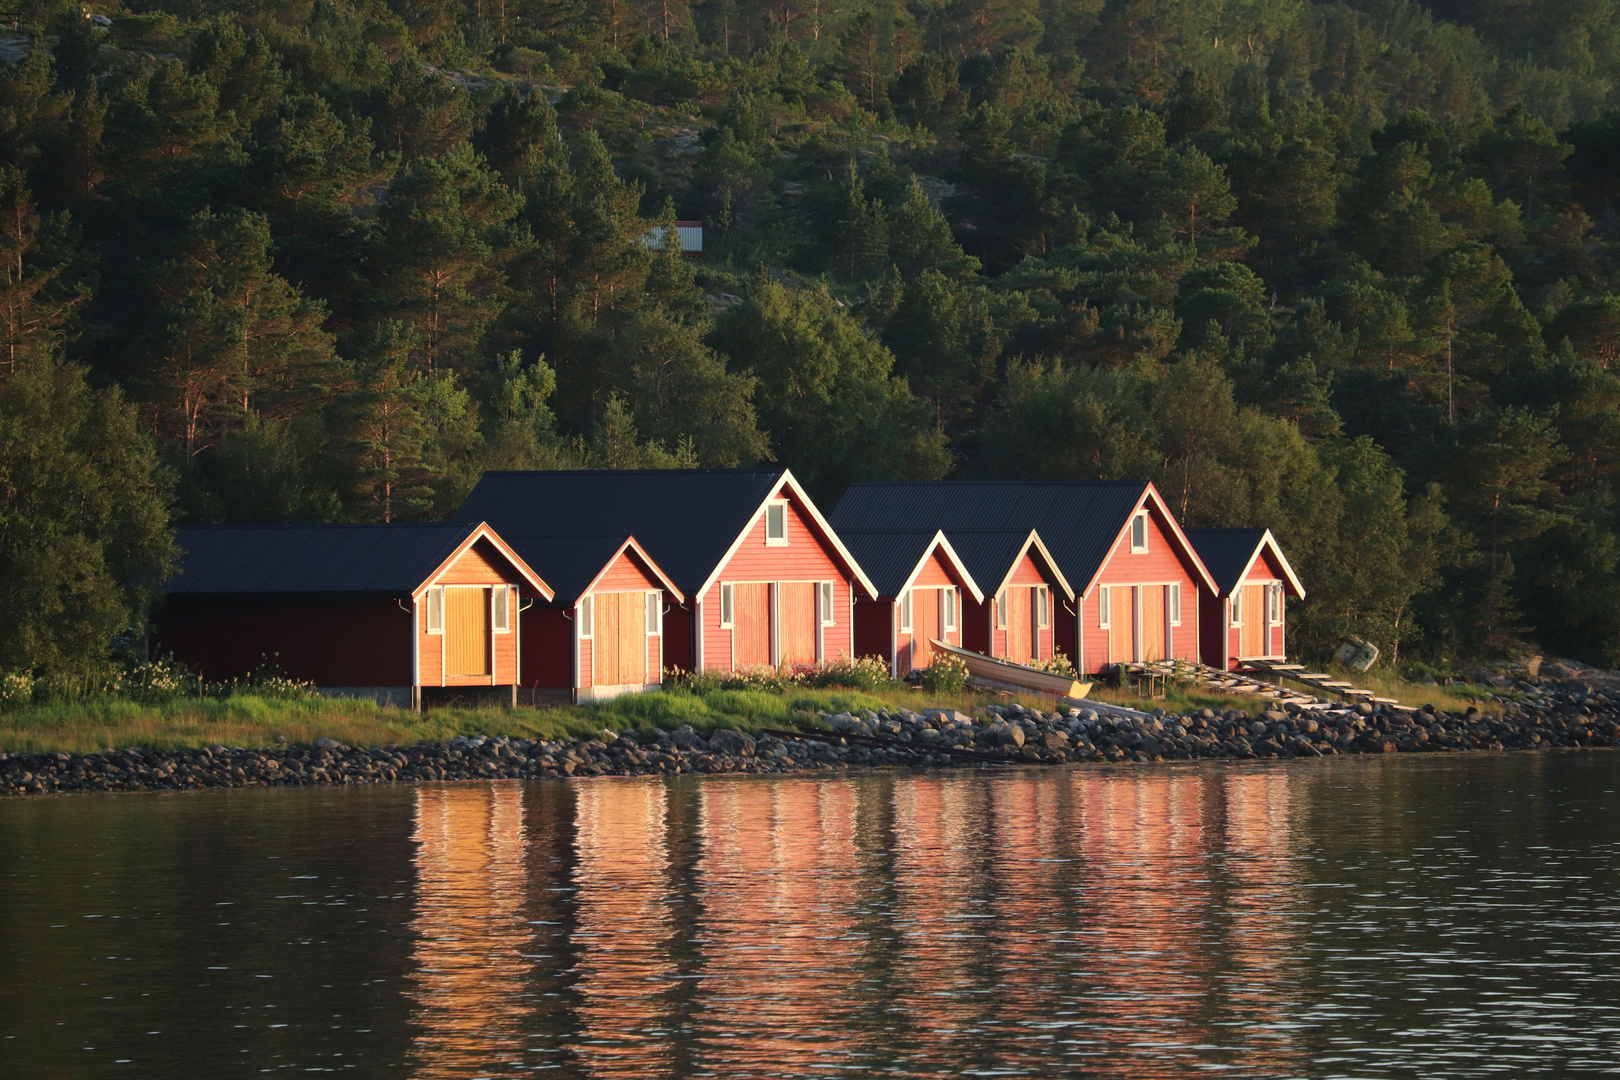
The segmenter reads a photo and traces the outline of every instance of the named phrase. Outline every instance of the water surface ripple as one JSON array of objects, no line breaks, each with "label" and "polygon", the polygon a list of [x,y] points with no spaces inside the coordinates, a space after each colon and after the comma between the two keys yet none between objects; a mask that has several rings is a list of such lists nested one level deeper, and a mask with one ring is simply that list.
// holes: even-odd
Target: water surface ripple
[{"label": "water surface ripple", "polygon": [[0,1077],[225,1076],[320,1072],[417,1077],[617,1077],[1054,1076],[1435,1077],[1620,1071],[1620,826],[1620,754],[1490,755],[962,774],[624,779],[21,799],[0,803]]}]

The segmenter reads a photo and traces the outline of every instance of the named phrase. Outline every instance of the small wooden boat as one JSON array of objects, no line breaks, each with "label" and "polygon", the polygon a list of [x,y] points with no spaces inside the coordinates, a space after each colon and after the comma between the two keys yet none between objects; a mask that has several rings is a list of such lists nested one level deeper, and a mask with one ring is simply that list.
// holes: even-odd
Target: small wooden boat
[{"label": "small wooden boat", "polygon": [[1070,677],[1051,673],[963,649],[932,638],[933,648],[960,658],[965,664],[970,676],[1016,688],[1062,697],[1083,699],[1093,685],[1089,682],[1080,682]]}]

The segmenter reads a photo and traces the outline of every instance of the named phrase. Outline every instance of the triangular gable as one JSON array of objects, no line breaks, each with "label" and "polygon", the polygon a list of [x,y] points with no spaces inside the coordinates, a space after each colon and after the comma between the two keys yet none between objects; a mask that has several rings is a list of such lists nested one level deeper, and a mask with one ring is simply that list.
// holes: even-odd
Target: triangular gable
[{"label": "triangular gable", "polygon": [[1033,552],[1045,566],[1048,573],[1059,585],[1065,598],[1072,601],[1076,594],[1039,535],[1038,531],[1031,529],[991,595],[998,595],[1007,586],[1025,555]]},{"label": "triangular gable", "polygon": [[936,529],[934,536],[906,578],[901,588],[901,592],[909,588],[937,550],[943,551],[952,566],[977,603],[982,603],[986,597],[943,532]]},{"label": "triangular gable", "polygon": [[783,469],[778,481],[758,504],[724,554],[715,564],[700,586],[692,591],[695,598],[704,596],[746,540],[753,527],[770,503],[779,498],[784,489],[789,491],[802,509],[808,514],[820,535],[836,552],[838,559],[866,592],[868,598],[875,599],[879,596],[874,585],[789,470]]},{"label": "triangular gable", "polygon": [[1282,570],[1287,584],[1296,598],[1304,598],[1305,592],[1300,581],[1270,530],[1266,529],[1237,579],[1239,583],[1245,580],[1262,553],[1268,551],[1275,558],[1277,566]]},{"label": "triangular gable", "polygon": [[1143,492],[1119,526],[1103,560],[1099,562],[1081,594],[1088,597],[1096,585],[1106,567],[1109,557],[1117,550],[1120,543],[1126,537],[1132,520],[1139,511],[1150,502],[1159,510],[1184,558],[1189,561],[1204,585],[1213,593],[1218,593],[1219,589],[1209,571],[1153,483],[1148,481],[1144,486]]},{"label": "triangular gable", "polygon": [[665,589],[672,594],[677,604],[685,602],[685,595],[639,544],[633,536],[625,540],[603,564],[598,572],[581,592],[579,596],[585,596],[592,592],[615,562],[628,551],[641,566],[660,582]]},{"label": "triangular gable", "polygon": [[500,553],[529,585],[548,602],[554,597],[554,590],[532,570],[525,561],[503,541],[487,523],[481,522],[469,530],[468,534],[423,582],[412,591],[413,598],[420,597],[423,592],[435,584],[471,546],[481,539],[486,540]]}]

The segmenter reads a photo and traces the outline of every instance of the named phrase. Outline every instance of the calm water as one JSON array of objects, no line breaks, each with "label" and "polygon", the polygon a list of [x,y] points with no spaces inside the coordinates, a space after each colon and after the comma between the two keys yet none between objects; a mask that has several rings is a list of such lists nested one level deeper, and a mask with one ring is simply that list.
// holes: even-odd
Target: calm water
[{"label": "calm water", "polygon": [[647,1077],[1188,1075],[1414,1077],[1620,1071],[1620,755],[1490,756],[962,775],[636,780],[54,798],[0,801],[0,1077],[226,1076],[319,1071],[422,1077],[549,1075]]}]

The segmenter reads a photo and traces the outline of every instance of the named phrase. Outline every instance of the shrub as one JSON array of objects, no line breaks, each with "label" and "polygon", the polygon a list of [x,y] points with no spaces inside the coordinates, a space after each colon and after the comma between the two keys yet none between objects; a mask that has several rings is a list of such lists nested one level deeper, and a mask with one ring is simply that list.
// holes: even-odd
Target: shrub
[{"label": "shrub", "polygon": [[10,711],[24,708],[32,703],[35,684],[34,676],[30,672],[20,671],[6,673],[0,676],[0,711]]},{"label": "shrub", "polygon": [[1062,653],[1055,653],[1052,658],[1029,665],[1039,670],[1057,675],[1078,678],[1078,671],[1070,658]]},{"label": "shrub", "polygon": [[968,671],[965,661],[959,657],[948,653],[936,653],[929,666],[922,673],[921,685],[925,691],[931,694],[950,696],[959,695],[965,691],[968,675]]},{"label": "shrub", "polygon": [[888,687],[892,681],[889,666],[886,661],[874,656],[856,658],[843,656],[813,673],[808,680],[809,685],[816,688],[844,688],[873,691]]}]

